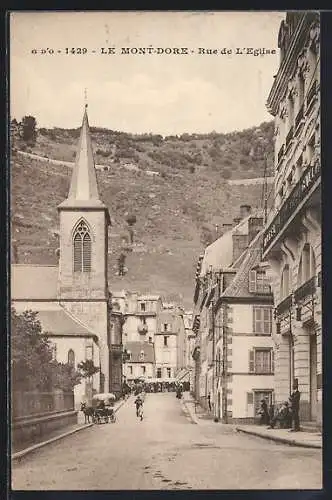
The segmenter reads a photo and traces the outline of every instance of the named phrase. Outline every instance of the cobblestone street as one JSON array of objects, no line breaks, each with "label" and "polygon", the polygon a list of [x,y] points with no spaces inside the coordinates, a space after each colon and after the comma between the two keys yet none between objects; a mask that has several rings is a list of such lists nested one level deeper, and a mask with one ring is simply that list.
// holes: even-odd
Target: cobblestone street
[{"label": "cobblestone street", "polygon": [[254,437],[236,433],[233,426],[224,426],[211,421],[202,426],[192,424],[185,414],[182,405],[173,393],[147,394],[145,405],[145,418],[141,423],[136,417],[133,397],[129,399],[117,413],[117,423],[96,425],[37,451],[12,466],[12,489],[17,490],[107,490],[128,489],[132,490],[157,489],[167,490],[186,489],[296,489],[320,489],[322,484],[322,470],[321,450],[299,448],[273,443]]}]

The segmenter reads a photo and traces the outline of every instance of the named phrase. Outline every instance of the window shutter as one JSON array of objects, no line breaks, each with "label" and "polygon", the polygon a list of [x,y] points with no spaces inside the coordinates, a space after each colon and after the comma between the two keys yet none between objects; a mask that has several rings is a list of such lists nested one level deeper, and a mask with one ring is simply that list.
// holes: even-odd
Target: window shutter
[{"label": "window shutter", "polygon": [[271,352],[271,372],[274,373],[275,369],[275,362],[274,349],[272,349]]},{"label": "window shutter", "polygon": [[249,353],[249,373],[254,373],[255,371],[255,363],[254,350],[250,350]]},{"label": "window shutter", "polygon": [[253,270],[249,271],[249,292],[256,292],[256,271],[251,271]]},{"label": "window shutter", "polygon": [[247,392],[247,405],[253,405],[253,392]]}]

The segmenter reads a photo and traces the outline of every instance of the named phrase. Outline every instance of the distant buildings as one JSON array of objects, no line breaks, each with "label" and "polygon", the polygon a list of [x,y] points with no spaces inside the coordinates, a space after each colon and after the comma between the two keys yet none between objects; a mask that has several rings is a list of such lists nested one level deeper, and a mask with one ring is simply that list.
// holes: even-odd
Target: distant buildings
[{"label": "distant buildings", "polygon": [[199,261],[194,298],[193,330],[197,336],[193,354],[195,361],[195,389],[196,397],[206,408],[209,394],[212,405],[212,413],[215,418],[224,422],[254,421],[262,397],[273,402],[274,382],[273,378],[274,368],[273,344],[271,336],[272,326],[273,299],[261,257],[263,218],[260,213],[251,213],[250,207],[242,205],[240,222],[236,219],[234,227],[226,230],[222,236],[206,248],[204,255]]},{"label": "distant buildings", "polygon": [[123,368],[123,375],[128,382],[138,379],[165,381],[175,381],[181,370],[185,365],[185,330],[183,317],[184,313],[182,309],[172,304],[164,304],[160,296],[156,295],[144,295],[129,291],[114,294],[113,299],[118,305],[123,317],[123,348],[126,354],[126,358]]},{"label": "distant buildings", "polygon": [[289,397],[294,379],[298,379],[300,395],[300,417],[302,421],[312,421],[321,426],[322,420],[322,341],[321,318],[321,170],[320,147],[320,42],[319,13],[288,12],[280,27],[278,41],[280,52],[280,65],[268,98],[267,108],[275,118],[275,153],[274,208],[264,233],[263,256],[270,263],[275,304],[275,323],[274,332],[276,401],[281,402]]}]

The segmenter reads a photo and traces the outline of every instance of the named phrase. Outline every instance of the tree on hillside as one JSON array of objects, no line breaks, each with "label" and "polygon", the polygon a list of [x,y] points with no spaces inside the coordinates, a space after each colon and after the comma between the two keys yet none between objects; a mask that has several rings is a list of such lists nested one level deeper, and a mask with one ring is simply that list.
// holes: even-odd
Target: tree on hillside
[{"label": "tree on hillside", "polygon": [[30,116],[24,116],[21,123],[22,127],[22,137],[25,142],[30,143],[35,143],[37,134],[36,128],[37,124],[35,117],[28,115]]},{"label": "tree on hillside", "polygon": [[13,387],[25,390],[32,390],[51,391],[55,386],[67,390],[72,390],[74,386],[80,382],[79,374],[72,368],[60,363],[53,359],[53,349],[51,344],[44,332],[42,330],[41,324],[37,317],[38,313],[31,311],[26,311],[18,315],[14,308],[12,308],[11,315],[11,349],[12,379]]}]

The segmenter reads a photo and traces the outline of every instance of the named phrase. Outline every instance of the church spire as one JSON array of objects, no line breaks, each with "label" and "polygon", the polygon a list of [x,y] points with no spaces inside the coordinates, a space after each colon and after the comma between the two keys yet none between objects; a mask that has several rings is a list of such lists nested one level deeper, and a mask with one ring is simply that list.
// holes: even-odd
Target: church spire
[{"label": "church spire", "polygon": [[87,111],[87,104],[85,104],[85,108],[83,118],[80,136],[76,157],[75,165],[73,171],[68,198],[70,199],[86,201],[87,200],[99,200],[99,196],[93,154],[88,118]]},{"label": "church spire", "polygon": [[95,167],[87,111],[88,104],[85,102],[85,107],[77,150],[75,164],[73,170],[68,197],[59,206],[59,208],[72,206],[75,207],[91,207],[96,206],[100,207],[104,205],[99,196],[96,172]]}]

